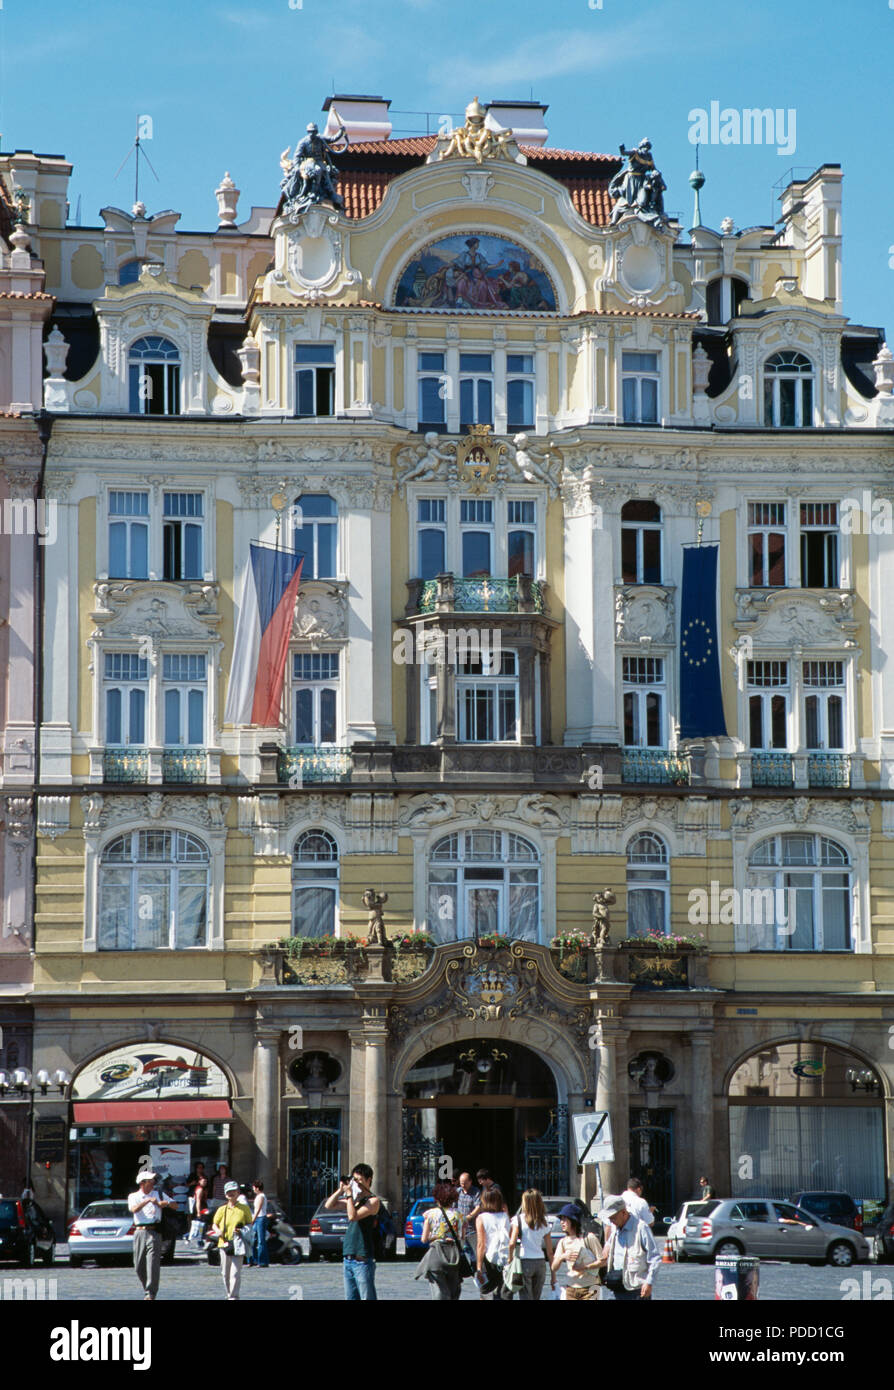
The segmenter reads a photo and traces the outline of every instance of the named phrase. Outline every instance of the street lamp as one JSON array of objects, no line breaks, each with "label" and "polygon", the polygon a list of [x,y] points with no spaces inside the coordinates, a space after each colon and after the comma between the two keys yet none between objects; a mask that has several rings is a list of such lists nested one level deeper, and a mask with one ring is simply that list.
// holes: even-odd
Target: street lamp
[{"label": "street lamp", "polygon": [[50,1072],[42,1067],[33,1079],[29,1068],[17,1067],[11,1073],[0,1069],[0,1100],[5,1099],[8,1091],[14,1091],[16,1100],[24,1100],[27,1094],[29,1099],[28,1142],[26,1180],[26,1188],[30,1188],[33,1150],[34,1116],[35,1097],[39,1091],[41,1097],[46,1097],[50,1085],[54,1083],[62,1096],[71,1080],[70,1074],[64,1069],[57,1069],[51,1077]]}]

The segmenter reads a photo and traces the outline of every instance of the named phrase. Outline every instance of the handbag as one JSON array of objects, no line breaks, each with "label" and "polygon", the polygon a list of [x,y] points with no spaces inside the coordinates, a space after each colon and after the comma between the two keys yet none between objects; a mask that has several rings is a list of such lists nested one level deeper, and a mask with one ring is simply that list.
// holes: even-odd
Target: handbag
[{"label": "handbag", "polygon": [[524,1274],[521,1255],[522,1243],[520,1217],[517,1221],[518,1236],[515,1247],[515,1252],[504,1268],[503,1273],[503,1282],[506,1289],[513,1293],[521,1291],[524,1287]]},{"label": "handbag", "polygon": [[458,1257],[457,1261],[449,1261],[452,1267],[458,1267],[462,1279],[473,1277],[475,1272],[464,1251],[460,1241],[446,1210],[439,1201],[438,1205],[456,1246]]}]

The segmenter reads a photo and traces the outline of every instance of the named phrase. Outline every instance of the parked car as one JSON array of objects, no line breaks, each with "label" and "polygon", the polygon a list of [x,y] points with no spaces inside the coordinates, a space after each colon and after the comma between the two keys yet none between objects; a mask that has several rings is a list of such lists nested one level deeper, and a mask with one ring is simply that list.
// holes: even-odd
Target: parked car
[{"label": "parked car", "polygon": [[404,1231],[405,1247],[405,1252],[407,1256],[419,1258],[424,1251],[421,1238],[425,1212],[434,1206],[434,1198],[430,1196],[417,1199],[408,1210]]},{"label": "parked car", "polygon": [[569,1195],[559,1195],[552,1194],[543,1196],[544,1205],[549,1222],[549,1231],[554,1243],[563,1236],[563,1232],[558,1213],[564,1206],[571,1204],[578,1209],[581,1222],[582,1233],[586,1235],[591,1232],[595,1232],[601,1241],[604,1237],[601,1223],[593,1217],[583,1202]]},{"label": "parked car", "polygon": [[768,1199],[731,1198],[692,1203],[688,1211],[683,1246],[684,1253],[693,1259],[712,1260],[719,1256],[749,1255],[779,1260],[801,1260],[825,1262],[841,1268],[869,1258],[869,1243],[861,1233],[825,1221],[804,1209],[790,1203]]},{"label": "parked car", "polygon": [[55,1238],[52,1225],[38,1204],[32,1199],[18,1200],[0,1198],[0,1260],[13,1260],[27,1267],[33,1267],[39,1258],[45,1265],[52,1265],[55,1257]]},{"label": "parked car", "polygon": [[685,1234],[687,1216],[690,1210],[699,1203],[693,1201],[689,1201],[682,1204],[676,1216],[670,1216],[663,1218],[666,1225],[666,1240],[670,1243],[670,1247],[674,1257],[678,1261],[685,1260],[686,1256],[683,1246]]},{"label": "parked car", "polygon": [[802,1207],[827,1222],[858,1231],[863,1231],[863,1214],[860,1206],[848,1193],[840,1191],[803,1191],[795,1194],[789,1199],[794,1205]]},{"label": "parked car", "polygon": [[[327,1210],[322,1202],[312,1217],[309,1228],[309,1261],[315,1261],[325,1256],[331,1259],[340,1258],[342,1249],[342,1238],[347,1230],[348,1222],[345,1209],[340,1207],[334,1210]],[[396,1256],[397,1233],[388,1202],[382,1200],[383,1217],[380,1234],[384,1249],[381,1259],[393,1260]]]},{"label": "parked car", "polygon": [[125,1200],[101,1200],[88,1204],[78,1218],[70,1222],[68,1233],[69,1265],[73,1268],[80,1267],[85,1260],[107,1261],[122,1260],[131,1261],[135,1228],[133,1216]]},{"label": "parked car", "polygon": [[885,1209],[875,1228],[874,1242],[876,1257],[880,1262],[889,1262],[894,1261],[894,1203],[890,1203]]}]

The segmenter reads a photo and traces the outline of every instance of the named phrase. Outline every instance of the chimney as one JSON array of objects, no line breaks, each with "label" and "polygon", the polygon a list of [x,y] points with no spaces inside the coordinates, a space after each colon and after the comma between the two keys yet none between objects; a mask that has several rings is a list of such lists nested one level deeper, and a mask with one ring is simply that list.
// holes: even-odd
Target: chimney
[{"label": "chimney", "polygon": [[787,244],[802,253],[803,273],[800,278],[803,291],[806,296],[830,303],[841,313],[841,220],[842,176],[841,165],[825,164],[804,180],[793,180],[781,193],[781,221],[785,227]]},{"label": "chimney", "polygon": [[487,116],[485,124],[495,130],[510,128],[517,143],[527,145],[542,147],[546,144],[549,132],[545,122],[545,117],[548,105],[533,101],[513,101],[497,100],[487,104]]},{"label": "chimney", "polygon": [[389,139],[392,129],[389,113],[390,101],[379,96],[340,94],[334,94],[325,100],[322,109],[328,115],[323,134],[328,137],[334,136],[339,127],[339,118],[347,130],[351,144],[361,141],[381,141]]}]

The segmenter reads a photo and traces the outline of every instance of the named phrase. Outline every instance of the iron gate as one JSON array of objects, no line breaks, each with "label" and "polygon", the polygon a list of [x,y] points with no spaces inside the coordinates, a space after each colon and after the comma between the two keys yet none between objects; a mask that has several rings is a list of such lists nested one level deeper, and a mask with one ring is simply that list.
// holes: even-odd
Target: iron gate
[{"label": "iron gate", "polygon": [[315,1110],[291,1109],[290,1116],[289,1160],[290,1220],[298,1226],[307,1226],[320,1203],[337,1187],[340,1172],[341,1112],[337,1110]]},{"label": "iron gate", "polygon": [[517,1187],[519,1194],[530,1187],[547,1194],[559,1194],[568,1190],[568,1106],[560,1105],[550,1110],[550,1120],[547,1129],[538,1139],[526,1140],[523,1149],[523,1166],[517,1175]]},{"label": "iron gate", "polygon": [[443,1141],[427,1139],[420,1128],[415,1110],[405,1107],[403,1114],[402,1197],[403,1204],[402,1215],[404,1219],[411,1206],[417,1199],[430,1196],[439,1179],[438,1160],[443,1153]]},{"label": "iron gate", "polygon": [[676,1209],[674,1190],[673,1110],[632,1110],[630,1133],[630,1172],[642,1179],[645,1198],[649,1204],[659,1207],[658,1215],[662,1216]]}]

